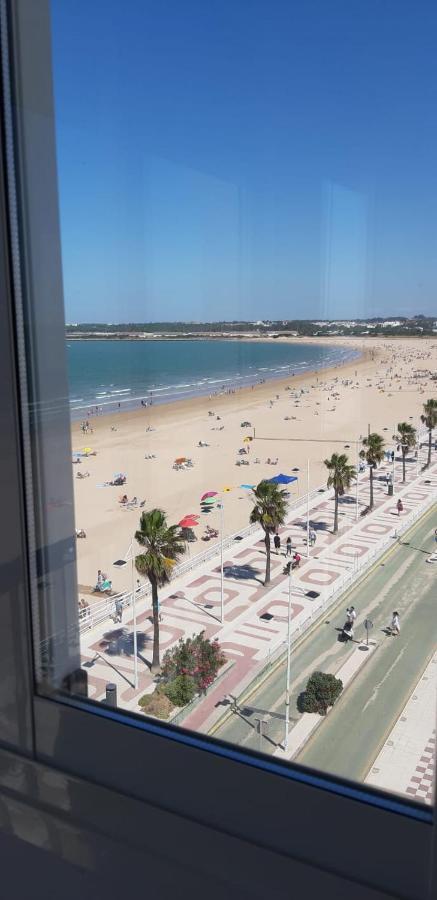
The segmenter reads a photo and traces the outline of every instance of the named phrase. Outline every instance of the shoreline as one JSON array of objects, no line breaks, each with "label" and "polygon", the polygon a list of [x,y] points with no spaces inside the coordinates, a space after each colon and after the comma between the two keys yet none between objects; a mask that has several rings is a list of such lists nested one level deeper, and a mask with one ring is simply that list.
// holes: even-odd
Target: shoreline
[{"label": "shoreline", "polygon": [[[147,418],[147,425],[153,425],[155,419],[159,416],[162,423],[162,413],[166,413],[164,420],[178,413],[182,414],[203,412],[206,405],[224,406],[237,408],[239,399],[245,406],[255,405],[269,395],[274,387],[277,391],[283,391],[289,386],[291,390],[304,387],[307,382],[315,378],[319,380],[319,373],[328,377],[335,377],[335,373],[340,372],[350,367],[357,370],[367,362],[376,360],[371,351],[363,351],[356,358],[339,361],[332,365],[323,366],[316,369],[308,369],[296,375],[292,374],[273,376],[249,385],[236,386],[231,392],[225,391],[210,395],[210,393],[198,393],[194,396],[177,399],[162,400],[146,407],[141,406],[140,397],[130,401],[135,407],[115,409],[94,413],[89,416],[90,425],[100,422],[114,426],[118,422],[124,424],[131,420],[136,423]],[[89,417],[81,415],[81,419],[71,416],[71,424],[72,438],[75,433],[82,434],[79,421]]]},{"label": "shoreline", "polygon": [[[208,382],[193,383],[194,390],[177,390],[184,385],[174,386],[175,392],[165,395],[165,391],[173,386],[160,385],[135,396],[127,397],[112,396],[110,400],[86,403],[81,406],[72,407],[70,399],[70,419],[72,423],[85,419],[94,419],[121,414],[125,415],[137,409],[143,412],[149,411],[158,406],[171,406],[176,403],[186,403],[202,398],[214,402],[220,397],[228,397],[247,390],[251,395],[254,389],[272,383],[280,387],[282,382],[292,378],[294,384],[299,379],[311,376],[320,372],[326,372],[355,363],[359,363],[365,352],[363,348],[359,349],[351,348],[346,344],[350,351],[349,355],[333,361],[329,360],[313,368],[312,364],[299,371],[293,371],[293,368],[300,369],[300,365],[291,363],[288,372],[273,369],[260,375],[259,371],[251,375],[239,376],[235,374],[216,379],[218,383],[223,382],[227,385],[216,391],[211,390],[212,384]],[[345,344],[328,340],[309,339],[298,343],[336,348],[345,347]],[[258,343],[269,343],[263,339]],[[127,390],[118,393],[126,394]]]},{"label": "shoreline", "polygon": [[[80,590],[95,583],[97,568],[113,576],[115,591],[129,587],[130,572],[112,571],[112,561],[124,557],[137,527],[142,509],[163,508],[170,524],[176,524],[189,514],[199,516],[199,527],[195,528],[196,544],[189,544],[184,559],[211,545],[201,543],[205,524],[220,528],[220,511],[216,506],[207,513],[200,504],[203,493],[226,491],[224,535],[234,533],[248,524],[251,507],[248,487],[280,472],[297,475],[298,480],[289,486],[293,501],[307,492],[307,461],[310,465],[309,490],[327,483],[325,460],[333,452],[345,452],[355,466],[356,443],[370,429],[381,434],[389,448],[398,423],[405,420],[418,427],[425,399],[436,394],[432,375],[437,368],[437,338],[426,341],[393,341],[375,340],[365,346],[360,357],[320,369],[310,369],[295,376],[287,375],[209,398],[209,394],[143,408],[139,406],[90,417],[93,433],[82,433],[79,419],[71,422],[73,452],[89,446],[96,455],[83,457],[81,466],[71,465],[74,484],[76,528],[85,530],[87,539],[76,542]],[[126,486],[120,489],[109,484],[117,472],[126,473]],[[175,467],[175,460],[180,457],[192,459],[192,467]],[[119,503],[122,494],[138,500],[127,509]],[[255,439],[249,444],[243,440],[255,432]],[[250,448],[248,454],[240,455],[243,447]],[[243,430],[242,422],[252,423]]]}]

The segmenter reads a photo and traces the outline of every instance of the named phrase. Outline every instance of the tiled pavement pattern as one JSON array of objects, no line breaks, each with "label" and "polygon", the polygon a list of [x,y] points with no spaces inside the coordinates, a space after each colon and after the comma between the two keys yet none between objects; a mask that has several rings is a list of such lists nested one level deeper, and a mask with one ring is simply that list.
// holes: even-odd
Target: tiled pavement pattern
[{"label": "tiled pavement pattern", "polygon": [[[159,594],[163,619],[160,629],[161,655],[181,637],[188,636],[203,629],[210,638],[218,637],[227,656],[234,664],[211,692],[184,721],[184,725],[195,730],[203,730],[226,694],[238,693],[265,660],[285,642],[287,630],[288,580],[284,573],[284,556],[272,553],[271,585],[267,590],[263,586],[265,559],[262,536],[256,534],[235,544],[235,549],[225,552],[224,626],[217,621],[220,611],[220,571],[218,556],[189,574],[177,579]],[[292,627],[296,628],[312,616],[316,618],[324,597],[341,584],[342,575],[349,572],[391,532],[397,521],[396,501],[401,496],[404,507],[403,518],[422,506],[432,492],[437,492],[437,464],[417,478],[414,463],[407,464],[407,484],[400,485],[401,462],[396,465],[395,497],[388,497],[384,471],[393,471],[390,463],[378,468],[375,480],[375,508],[372,514],[355,521],[355,487],[351,496],[346,496],[340,506],[340,528],[337,536],[332,536],[333,501],[321,497],[314,500],[310,512],[311,523],[317,535],[317,541],[308,560],[304,556],[306,549],[306,520],[294,513],[281,531],[282,544],[289,534],[302,555],[301,568],[292,576]],[[137,603],[138,660],[139,680],[138,690],[133,689],[133,641],[131,629],[131,610],[126,610],[123,625],[114,627],[108,621],[81,636],[82,663],[88,672],[90,697],[97,700],[104,699],[106,682],[113,681],[118,685],[118,705],[138,712],[138,699],[146,692],[153,690],[153,680],[148,667],[151,657],[153,635],[150,600],[144,599]],[[368,473],[359,477],[359,511],[368,504]],[[267,621],[260,618],[265,612],[274,617]]]},{"label": "tiled pavement pattern", "polygon": [[437,651],[429,663],[387,739],[366,778],[366,782],[393,792],[401,793],[411,798],[431,805],[434,799],[434,777],[436,762],[436,739],[437,657]]}]

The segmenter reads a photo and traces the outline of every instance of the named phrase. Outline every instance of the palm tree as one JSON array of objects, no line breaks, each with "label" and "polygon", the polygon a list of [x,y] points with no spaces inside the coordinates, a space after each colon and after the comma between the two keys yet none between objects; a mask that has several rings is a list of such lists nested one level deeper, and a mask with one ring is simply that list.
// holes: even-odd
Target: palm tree
[{"label": "palm tree", "polygon": [[428,430],[428,459],[425,468],[429,467],[431,463],[432,435],[433,429],[437,427],[437,399],[431,398],[425,402],[423,406],[424,412],[421,416],[421,420],[426,426]]},{"label": "palm tree", "polygon": [[334,513],[334,524],[333,531],[335,535],[338,531],[338,511],[339,497],[344,495],[346,490],[350,487],[352,480],[356,478],[356,470],[354,466],[349,464],[347,455],[333,453],[330,459],[325,459],[324,463],[330,473],[327,482],[327,488],[334,487],[334,496],[335,500]]},{"label": "palm tree", "polygon": [[139,545],[145,548],[145,552],[135,557],[135,565],[138,572],[148,578],[151,584],[152,592],[153,627],[153,654],[151,671],[154,675],[160,668],[159,627],[159,611],[158,588],[169,582],[172,569],[176,561],[183,554],[184,549],[179,526],[168,526],[165,513],[160,509],[155,509],[143,512],[140,519],[140,528],[135,534],[135,538]]},{"label": "palm tree", "polygon": [[401,446],[403,470],[403,484],[406,480],[406,457],[409,449],[415,445],[416,441],[416,430],[410,423],[402,422],[397,424],[398,433],[395,437],[395,439]]},{"label": "palm tree", "polygon": [[255,504],[250,516],[250,522],[260,524],[265,534],[266,560],[265,585],[270,582],[270,534],[275,532],[276,528],[284,523],[286,514],[287,504],[285,491],[279,489],[277,484],[264,480],[263,479],[252,492],[252,498]]},{"label": "palm tree", "polygon": [[374,506],[373,481],[373,470],[382,460],[384,456],[384,440],[378,433],[372,433],[367,436],[369,437],[363,439],[363,445],[364,449],[360,451],[360,457],[366,460],[370,468],[369,471],[370,496],[369,505],[369,509],[372,510]]}]

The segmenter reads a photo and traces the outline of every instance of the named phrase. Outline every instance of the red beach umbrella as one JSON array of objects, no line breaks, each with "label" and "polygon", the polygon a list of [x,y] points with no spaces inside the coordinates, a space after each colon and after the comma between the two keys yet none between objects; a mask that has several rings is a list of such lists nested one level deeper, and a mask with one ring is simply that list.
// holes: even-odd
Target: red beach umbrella
[{"label": "red beach umbrella", "polygon": [[199,526],[199,522],[194,517],[186,515],[179,523],[179,527],[185,528],[194,527]]},{"label": "red beach umbrella", "polygon": [[204,493],[201,498],[201,502],[205,500],[205,499],[212,498],[218,495],[218,492],[213,491],[209,491],[209,492]]}]

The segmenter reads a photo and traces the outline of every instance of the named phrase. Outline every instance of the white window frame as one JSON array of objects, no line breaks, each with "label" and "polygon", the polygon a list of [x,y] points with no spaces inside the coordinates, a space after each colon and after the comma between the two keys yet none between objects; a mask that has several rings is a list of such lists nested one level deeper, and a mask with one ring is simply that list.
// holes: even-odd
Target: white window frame
[{"label": "white window frame", "polygon": [[[32,501],[35,484],[47,477],[47,469],[54,466],[66,497],[71,489],[71,473],[62,462],[62,438],[56,448],[57,460],[35,425],[35,410],[20,415],[18,396],[26,390],[19,364],[30,337],[37,340],[40,362],[48,352],[60,379],[65,379],[65,365],[56,340],[63,349],[63,307],[50,54],[49,0],[0,0],[4,99],[2,142],[3,179],[0,188],[0,280],[2,326],[0,330],[0,418],[8,426],[2,429],[2,458],[8,474],[6,489],[9,526],[2,539],[9,580],[0,584],[0,622],[14,652],[0,663],[0,674],[14,685],[16,704],[0,704],[7,728],[0,735],[0,762],[13,752],[40,771],[61,770],[72,793],[88,781],[111,796],[140,807],[152,818],[157,808],[203,826],[289,860],[295,865],[332,873],[348,884],[349,897],[355,896],[350,885],[367,885],[372,892],[425,900],[437,886],[435,810],[372,789],[278,761],[185,731],[69,697],[65,674],[74,673],[77,652],[75,576],[68,538],[72,512],[67,510],[56,532],[45,524],[44,553],[49,595],[58,599],[54,621],[50,602],[35,615],[36,594],[40,591],[34,520],[39,514]],[[64,685],[64,693],[50,697],[35,693],[35,670],[29,645],[40,640],[37,617],[42,616],[41,626],[60,634],[54,665],[55,678]],[[44,322],[48,292],[52,306],[51,347],[39,325],[40,311]],[[26,333],[29,302],[39,314],[33,317],[33,336]],[[93,827],[104,827],[104,814],[92,809]],[[66,420],[64,437],[67,461],[69,432]],[[5,786],[0,773],[0,791]]]}]

